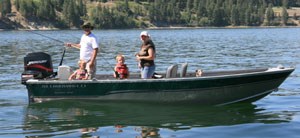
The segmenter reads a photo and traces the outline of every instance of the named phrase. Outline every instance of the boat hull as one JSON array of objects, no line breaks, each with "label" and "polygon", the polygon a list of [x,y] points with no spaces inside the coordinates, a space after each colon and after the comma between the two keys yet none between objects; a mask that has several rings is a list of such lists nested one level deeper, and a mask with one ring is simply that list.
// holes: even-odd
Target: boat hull
[{"label": "boat hull", "polygon": [[256,100],[265,96],[277,89],[286,78],[295,70],[291,68],[289,69],[282,69],[274,71],[267,71],[247,73],[213,76],[193,77],[184,78],[156,79],[150,79],[146,80],[142,79],[118,80],[101,80],[69,81],[49,80],[45,81],[29,80],[26,84],[28,90],[29,98],[32,102],[36,102],[61,99],[85,99],[98,100],[121,101],[144,102],[180,103],[192,103],[210,105],[219,105],[232,103],[254,99]]}]

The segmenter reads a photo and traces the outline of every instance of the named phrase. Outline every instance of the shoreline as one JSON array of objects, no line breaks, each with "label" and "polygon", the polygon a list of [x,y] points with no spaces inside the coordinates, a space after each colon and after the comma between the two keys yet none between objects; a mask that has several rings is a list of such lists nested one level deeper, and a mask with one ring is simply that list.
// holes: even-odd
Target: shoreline
[{"label": "shoreline", "polygon": [[[143,30],[141,29],[148,30],[156,30],[171,29],[169,30],[176,29],[243,29],[260,28],[300,28],[300,26],[233,26],[215,27],[214,26],[208,27],[184,27],[171,26],[167,27],[158,27],[140,28],[130,28],[132,29],[136,29]],[[63,30],[82,30],[79,28],[67,28],[63,29],[55,28],[48,28],[44,27],[40,29],[0,29],[0,31],[46,31]],[[93,29],[96,30],[117,30],[115,29]],[[128,28],[124,29],[117,29],[120,30],[128,30]]]}]

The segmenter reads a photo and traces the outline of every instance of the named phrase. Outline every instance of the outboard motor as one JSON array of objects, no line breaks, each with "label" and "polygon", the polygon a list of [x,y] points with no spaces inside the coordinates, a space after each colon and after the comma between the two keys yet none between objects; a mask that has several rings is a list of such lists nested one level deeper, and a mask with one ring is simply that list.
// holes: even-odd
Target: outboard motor
[{"label": "outboard motor", "polygon": [[50,55],[43,52],[34,52],[36,53],[31,53],[27,54],[24,58],[24,72],[23,72],[21,77],[22,81],[22,84],[25,84],[27,80],[32,79],[43,79],[48,77],[51,75],[53,75],[53,67],[51,57]]}]

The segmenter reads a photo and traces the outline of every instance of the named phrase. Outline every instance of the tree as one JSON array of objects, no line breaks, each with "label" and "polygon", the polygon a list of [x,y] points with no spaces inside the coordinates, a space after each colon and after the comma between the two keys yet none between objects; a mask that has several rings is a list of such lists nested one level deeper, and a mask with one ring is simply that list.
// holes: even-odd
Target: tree
[{"label": "tree", "polygon": [[283,0],[282,5],[282,7],[287,8],[289,8],[288,1],[289,0]]},{"label": "tree", "polygon": [[83,2],[83,0],[78,0],[78,9],[80,16],[85,16],[87,11],[86,8],[86,6]]},{"label": "tree", "polygon": [[27,17],[36,16],[36,9],[37,9],[35,5],[34,4],[33,0],[21,0],[20,3],[20,8],[19,10],[23,16]]},{"label": "tree", "polygon": [[238,22],[239,18],[238,20],[239,16],[239,13],[236,7],[236,5],[233,5],[231,11],[231,21],[230,19],[231,25],[235,26],[238,25],[239,25],[239,20]]},{"label": "tree", "polygon": [[281,18],[281,22],[284,27],[287,23],[288,17],[288,13],[285,7],[282,7],[281,16],[282,14]]},{"label": "tree", "polygon": [[220,6],[215,5],[215,7],[213,11],[212,18],[213,24],[216,26],[223,26],[227,24],[225,21],[223,17],[224,17],[223,12],[224,14],[224,10],[223,7],[218,7]]},{"label": "tree", "polygon": [[129,9],[129,4],[128,0],[125,0],[125,9],[127,13],[129,12],[130,8]]},{"label": "tree", "polygon": [[192,8],[192,0],[187,0],[186,7],[187,12],[191,10]]},{"label": "tree", "polygon": [[272,8],[273,8],[273,5],[271,4],[270,3],[267,9],[266,16],[265,26],[266,25],[272,25],[272,21],[274,20],[274,12]]},{"label": "tree", "polygon": [[245,13],[245,25],[247,26],[251,25],[251,8],[248,8]]},{"label": "tree", "polygon": [[56,16],[55,10],[53,5],[50,0],[41,0],[39,5],[37,7],[37,11],[36,13],[37,17],[41,19],[54,20]]},{"label": "tree", "polygon": [[1,0],[0,5],[0,7],[1,11],[0,9],[2,16],[4,16],[9,13],[11,13],[11,4],[10,0]]}]

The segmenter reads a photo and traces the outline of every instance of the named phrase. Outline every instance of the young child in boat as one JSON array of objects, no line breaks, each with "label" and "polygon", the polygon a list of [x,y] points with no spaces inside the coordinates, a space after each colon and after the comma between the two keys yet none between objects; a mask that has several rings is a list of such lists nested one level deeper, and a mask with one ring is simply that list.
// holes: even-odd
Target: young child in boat
[{"label": "young child in boat", "polygon": [[87,80],[89,75],[88,74],[87,70],[86,69],[86,62],[82,60],[79,60],[78,65],[79,65],[79,69],[77,69],[74,73],[70,75],[69,80],[75,80],[73,79],[78,80]]},{"label": "young child in boat", "polygon": [[129,70],[125,63],[125,57],[122,55],[120,54],[116,56],[116,60],[117,64],[116,65],[114,68],[115,74],[114,72],[114,77],[118,79],[125,79],[129,77]]}]

